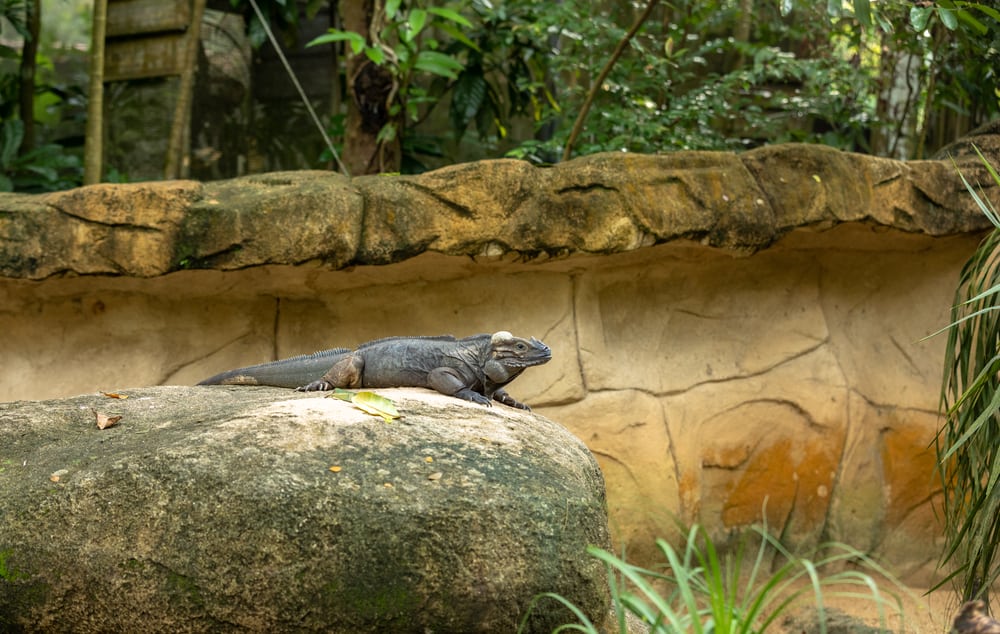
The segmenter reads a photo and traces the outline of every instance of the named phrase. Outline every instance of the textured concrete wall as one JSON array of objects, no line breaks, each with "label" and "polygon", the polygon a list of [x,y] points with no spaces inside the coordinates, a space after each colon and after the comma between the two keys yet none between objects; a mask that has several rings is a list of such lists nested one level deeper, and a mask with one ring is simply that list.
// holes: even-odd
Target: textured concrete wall
[{"label": "textured concrete wall", "polygon": [[39,399],[157,384],[191,384],[220,370],[395,334],[470,334],[504,329],[545,340],[555,351],[551,364],[529,370],[509,387],[512,395],[573,430],[596,453],[606,477],[613,535],[639,561],[652,557],[654,537],[675,535],[675,520],[704,522],[716,536],[761,519],[766,500],[766,520],[794,546],[809,546],[833,538],[879,555],[912,580],[924,580],[939,552],[939,533],[931,506],[936,486],[932,451],[944,339],[920,340],[945,324],[959,268],[977,244],[978,236],[928,237],[864,223],[848,223],[828,229],[796,229],[766,250],[747,256],[684,241],[613,255],[519,261],[510,257],[477,259],[428,253],[396,264],[335,270],[316,264],[256,267],[238,271],[181,271],[153,278],[72,276],[38,282],[6,279],[0,286],[0,400]]}]

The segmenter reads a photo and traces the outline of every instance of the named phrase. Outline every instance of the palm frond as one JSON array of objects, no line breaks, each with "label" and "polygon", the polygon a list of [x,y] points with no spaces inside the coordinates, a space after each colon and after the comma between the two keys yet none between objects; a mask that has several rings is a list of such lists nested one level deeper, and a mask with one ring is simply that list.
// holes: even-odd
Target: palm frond
[{"label": "palm frond", "polygon": [[[946,419],[936,438],[939,473],[943,488],[943,511],[947,543],[941,564],[954,568],[947,578],[959,584],[961,594],[968,599],[981,597],[998,574],[997,561],[1000,538],[1000,414],[1000,301],[1000,216],[991,201],[960,173],[962,181],[979,208],[996,227],[982,242],[961,271],[948,329],[941,397],[941,407]],[[1000,176],[976,148],[991,177],[1000,185]]]}]

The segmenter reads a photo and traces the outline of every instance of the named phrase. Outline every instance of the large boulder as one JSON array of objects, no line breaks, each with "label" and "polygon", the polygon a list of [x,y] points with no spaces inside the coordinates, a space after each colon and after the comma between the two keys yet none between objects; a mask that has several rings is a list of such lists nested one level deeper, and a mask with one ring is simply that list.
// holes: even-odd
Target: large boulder
[{"label": "large boulder", "polygon": [[[405,418],[388,423],[338,399],[271,388],[219,387],[157,387],[59,400],[0,403],[0,631],[139,631],[508,632],[514,631],[534,596],[551,590],[569,598],[595,619],[608,612],[608,598],[603,567],[584,552],[588,544],[609,545],[602,476],[589,450],[564,428],[540,416],[499,405],[488,408],[418,389],[379,390],[394,402]],[[573,617],[554,601],[539,603],[530,631],[547,631]],[[96,422],[117,416],[118,423],[100,430]]]}]

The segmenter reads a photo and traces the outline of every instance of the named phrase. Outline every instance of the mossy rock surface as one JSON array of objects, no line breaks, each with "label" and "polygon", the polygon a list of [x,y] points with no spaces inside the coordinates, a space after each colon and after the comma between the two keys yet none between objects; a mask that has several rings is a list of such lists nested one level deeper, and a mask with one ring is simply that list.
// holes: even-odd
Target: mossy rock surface
[{"label": "mossy rock surface", "polygon": [[[158,387],[122,391],[128,400],[96,395],[61,400],[0,403],[0,631],[166,631],[481,632],[513,631],[536,593],[554,591],[571,598],[595,619],[607,612],[604,570],[584,552],[588,544],[608,545],[603,478],[590,452],[564,428],[539,416],[498,405],[487,408],[421,390],[378,390],[394,401],[405,417],[390,424],[337,399],[270,388],[213,387]],[[531,630],[544,631],[572,618],[553,603],[538,611]],[[113,427],[97,429],[96,414],[123,417]]]}]

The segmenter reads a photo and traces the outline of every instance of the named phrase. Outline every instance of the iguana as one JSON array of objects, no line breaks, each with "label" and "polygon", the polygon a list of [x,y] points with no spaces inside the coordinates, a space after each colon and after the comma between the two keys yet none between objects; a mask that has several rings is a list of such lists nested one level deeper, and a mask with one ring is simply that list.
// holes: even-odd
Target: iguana
[{"label": "iguana", "polygon": [[488,406],[494,400],[513,407],[529,410],[528,406],[514,399],[502,388],[521,374],[525,368],[546,363],[551,359],[551,348],[535,338],[521,339],[504,330],[491,334],[480,334],[460,339],[450,336],[415,337],[390,337],[363,344],[355,349],[338,348],[224,372],[202,381],[198,385],[262,385],[295,388],[299,391],[329,390],[336,388],[422,387]]}]

